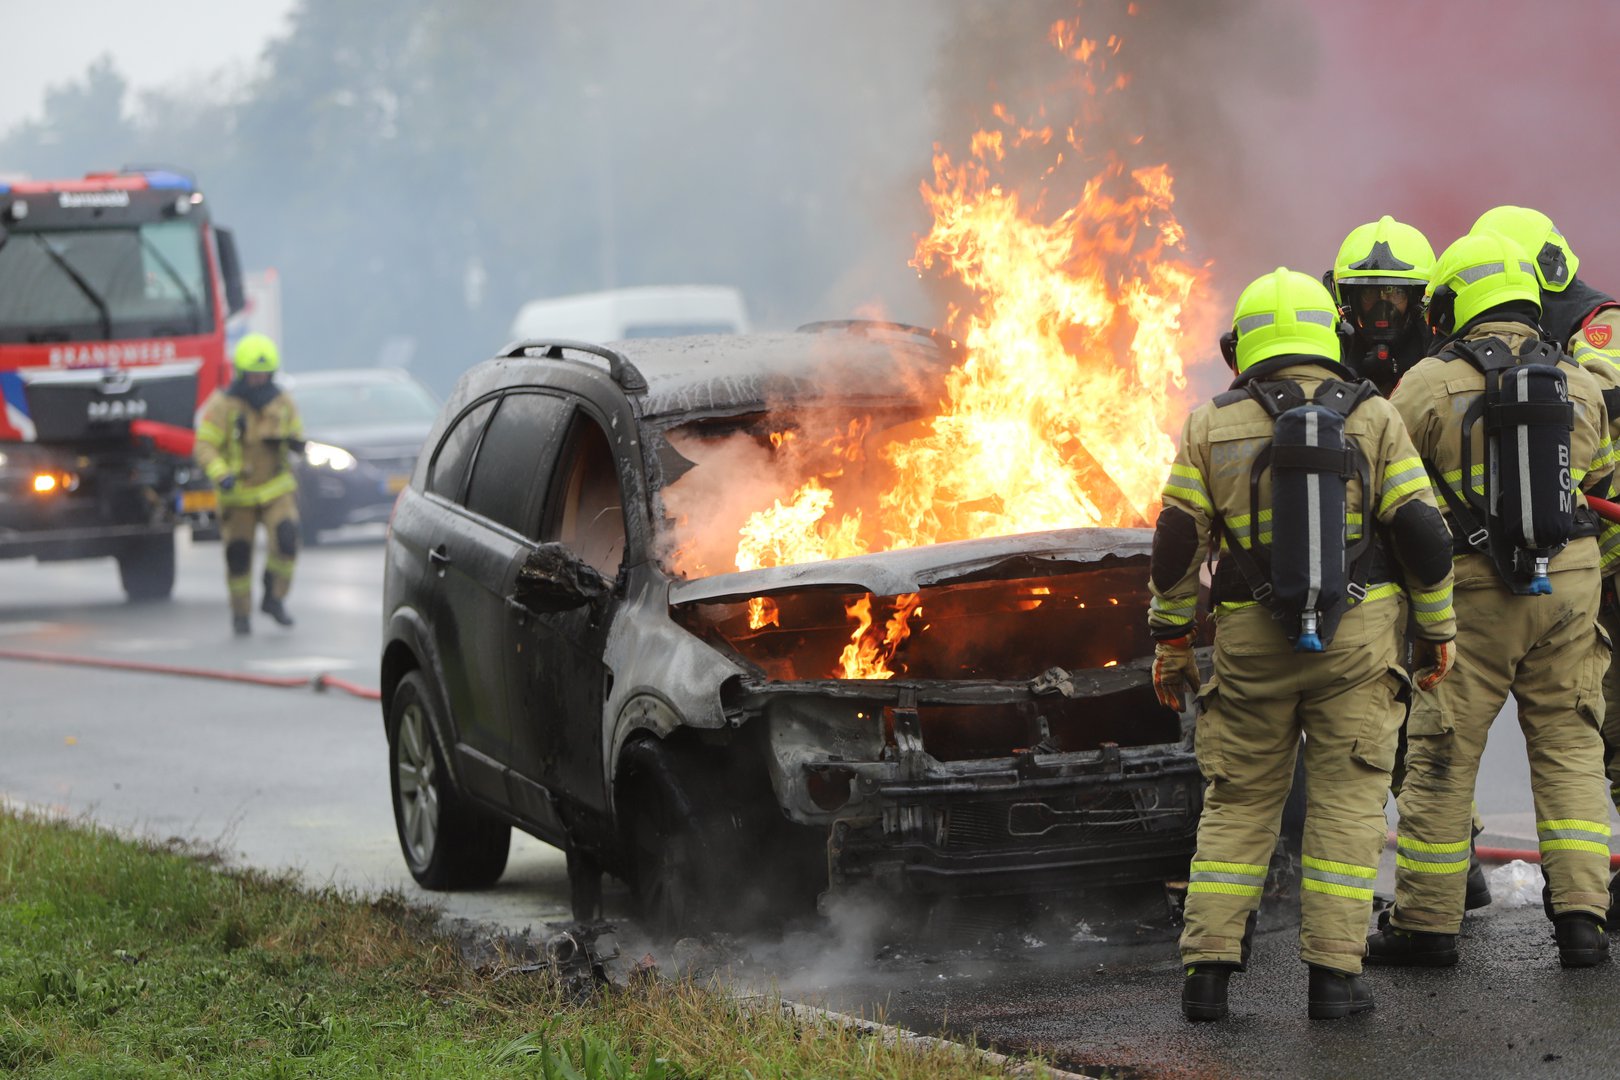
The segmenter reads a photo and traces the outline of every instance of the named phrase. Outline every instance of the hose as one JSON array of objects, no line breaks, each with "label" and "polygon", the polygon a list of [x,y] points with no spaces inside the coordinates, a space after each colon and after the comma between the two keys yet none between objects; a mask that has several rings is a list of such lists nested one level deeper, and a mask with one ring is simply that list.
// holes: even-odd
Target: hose
[{"label": "hose", "polygon": [[267,687],[289,689],[305,688],[320,692],[332,689],[366,700],[380,700],[380,690],[362,686],[323,672],[310,677],[257,675],[249,673],[176,665],[15,649],[0,649],[0,660],[88,667],[161,675],[208,679]]}]

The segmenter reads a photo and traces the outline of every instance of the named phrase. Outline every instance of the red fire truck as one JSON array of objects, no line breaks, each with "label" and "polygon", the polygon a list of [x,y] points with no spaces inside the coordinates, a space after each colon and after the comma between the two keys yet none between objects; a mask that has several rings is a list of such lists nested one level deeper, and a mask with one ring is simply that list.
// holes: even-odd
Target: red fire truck
[{"label": "red fire truck", "polygon": [[245,305],[233,236],[211,222],[208,204],[192,177],[172,169],[127,169],[60,181],[0,180],[0,556],[43,560],[114,557],[125,592],[132,601],[168,598],[175,578],[175,529],[182,521],[206,522],[214,509],[214,493],[190,460],[196,410],[213,389],[229,381],[226,319]]}]

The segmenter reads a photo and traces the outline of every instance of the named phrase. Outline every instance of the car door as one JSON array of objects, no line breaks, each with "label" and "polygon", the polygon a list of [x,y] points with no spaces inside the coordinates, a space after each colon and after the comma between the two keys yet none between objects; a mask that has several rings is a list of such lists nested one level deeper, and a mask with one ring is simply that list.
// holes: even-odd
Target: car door
[{"label": "car door", "polygon": [[480,725],[489,738],[488,748],[478,748],[499,763],[502,771],[501,801],[542,835],[560,839],[561,830],[548,795],[531,784],[513,782],[514,729],[522,726],[513,708],[514,671],[526,663],[522,642],[512,637],[512,628],[531,615],[513,599],[518,573],[535,545],[533,523],[539,519],[546,479],[550,477],[571,408],[563,398],[534,388],[522,387],[509,391],[485,429],[471,473],[464,505],[480,539],[476,557],[481,571],[476,589],[469,588],[469,616],[478,620],[470,632],[480,652],[476,665],[480,683],[475,692],[483,704]]},{"label": "car door", "polygon": [[523,548],[521,539],[473,512],[468,503],[479,481],[498,467],[492,457],[480,462],[485,438],[504,401],[493,395],[471,405],[448,431],[430,466],[426,487],[429,497],[437,503],[442,524],[426,554],[434,580],[430,594],[430,618],[456,742],[457,765],[464,785],[485,798],[505,803],[504,760],[508,746],[504,675],[501,666],[504,589]]},{"label": "car door", "polygon": [[[571,611],[544,613],[525,612],[511,623],[510,630],[515,720],[510,764],[518,774],[549,791],[554,798],[596,814],[606,814],[602,764],[603,711],[610,675],[602,655],[619,588],[608,595]],[[618,464],[602,423],[580,403],[568,425],[535,525],[539,541],[560,543],[612,583],[618,578],[626,544],[623,494]]]}]

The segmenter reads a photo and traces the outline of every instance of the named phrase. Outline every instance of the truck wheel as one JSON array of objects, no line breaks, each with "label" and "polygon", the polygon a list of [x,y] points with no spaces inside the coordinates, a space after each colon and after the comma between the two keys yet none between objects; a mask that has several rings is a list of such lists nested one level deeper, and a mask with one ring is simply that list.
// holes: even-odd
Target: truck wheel
[{"label": "truck wheel", "polygon": [[391,792],[397,834],[407,866],[415,880],[425,888],[437,890],[477,889],[492,886],[504,872],[509,852],[511,826],[488,817],[467,803],[452,785],[435,732],[433,707],[420,671],[406,674],[395,691],[387,725],[391,770]]},{"label": "truck wheel", "polygon": [[175,538],[172,532],[160,535],[140,537],[127,542],[117,558],[121,584],[129,600],[134,602],[164,600],[171,596],[176,574]]}]

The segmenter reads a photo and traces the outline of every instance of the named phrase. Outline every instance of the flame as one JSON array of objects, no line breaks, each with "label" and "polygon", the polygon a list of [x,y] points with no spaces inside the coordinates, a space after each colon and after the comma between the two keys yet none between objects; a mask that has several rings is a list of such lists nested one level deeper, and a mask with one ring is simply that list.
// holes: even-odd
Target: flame
[{"label": "flame", "polygon": [[846,614],[856,622],[856,627],[840,656],[838,677],[849,679],[889,679],[896,673],[887,666],[899,646],[910,634],[910,617],[920,611],[920,594],[912,593],[896,597],[894,610],[885,624],[881,638],[873,631],[874,621],[871,612],[874,597],[869,592],[845,607]]},{"label": "flame", "polygon": [[[1158,514],[1159,492],[1176,451],[1172,435],[1183,407],[1183,329],[1194,322],[1208,270],[1180,256],[1186,237],[1173,212],[1174,182],[1166,164],[1130,168],[1115,156],[1087,153],[1082,134],[1103,97],[1128,88],[1128,74],[1112,70],[1125,42],[1114,34],[1101,42],[1081,36],[1078,20],[1060,20],[1047,30],[1047,42],[1077,65],[1073,84],[1087,95],[1073,122],[1054,123],[1043,104],[1026,117],[1002,102],[992,108],[994,123],[974,135],[962,160],[936,146],[932,177],[920,186],[934,223],[917,245],[911,265],[966,292],[948,311],[946,328],[962,345],[962,357],[947,376],[938,415],[867,451],[871,420],[862,416],[822,446],[822,470],[803,481],[788,500],[751,515],[742,527],[735,565],[742,570],[981,537],[1074,527],[1146,525]],[[896,597],[880,636],[870,595],[845,607],[855,626],[837,669],[843,678],[890,678],[893,652],[908,634],[916,597]],[[1026,194],[1006,179],[1013,157],[1050,154],[1043,178],[1087,167],[1077,200],[1055,212],[1048,209],[1049,189]],[[838,495],[851,505],[834,513],[834,488],[858,463],[872,490]],[[765,626],[766,610],[750,600],[750,625]],[[770,435],[779,451],[791,432]]]}]

